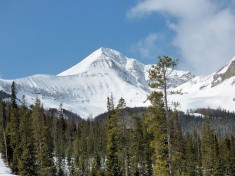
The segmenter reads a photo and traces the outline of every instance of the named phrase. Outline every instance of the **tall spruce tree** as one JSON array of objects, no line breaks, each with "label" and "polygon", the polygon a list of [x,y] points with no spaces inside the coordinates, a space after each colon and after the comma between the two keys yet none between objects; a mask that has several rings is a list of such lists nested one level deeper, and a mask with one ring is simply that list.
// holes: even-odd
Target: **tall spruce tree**
[{"label": "tall spruce tree", "polygon": [[130,150],[130,171],[131,175],[136,175],[134,176],[142,175],[151,176],[153,172],[152,165],[152,156],[153,154],[152,149],[150,146],[150,141],[152,141],[152,137],[151,133],[148,133],[146,129],[148,125],[143,122],[146,122],[145,117],[139,117],[136,115],[134,115],[133,118],[134,119],[134,123],[133,130],[128,130],[128,132],[132,134],[129,135],[131,136],[130,141],[129,152]]},{"label": "tall spruce tree", "polygon": [[12,167],[13,173],[18,173],[18,162],[20,158],[21,152],[19,146],[20,141],[19,124],[20,122],[18,108],[16,101],[16,86],[14,82],[13,81],[11,88],[11,102],[9,119],[9,123],[7,124],[6,131],[7,142],[9,142],[8,151],[8,159],[11,169]]},{"label": "tall spruce tree", "polygon": [[204,123],[202,130],[202,161],[203,175],[208,176],[210,176],[214,174],[214,170],[213,153],[214,140],[214,135],[215,135],[210,123],[209,118],[210,117],[206,117]]},{"label": "tall spruce tree", "polygon": [[118,140],[119,136],[118,125],[118,118],[116,113],[115,112],[113,101],[113,99],[112,95],[110,99],[108,96],[107,100],[108,118],[108,123],[107,150],[106,172],[106,175],[109,176],[117,176],[121,175],[119,163],[118,154]]},{"label": "tall spruce tree", "polygon": [[1,100],[0,102],[0,137],[1,135],[0,142],[0,151],[2,154],[2,155],[5,159],[7,165],[9,164],[8,161],[8,150],[7,146],[6,131],[7,121],[5,109],[5,105]]},{"label": "tall spruce tree", "polygon": [[122,98],[120,98],[118,102],[118,104],[116,108],[116,114],[119,119],[121,119],[120,122],[120,137],[119,152],[121,156],[119,157],[122,162],[121,170],[123,170],[123,175],[127,176],[130,175],[130,169],[129,171],[130,166],[129,155],[129,149],[130,143],[129,145],[130,137],[130,136],[128,132],[127,133],[126,120],[127,113],[124,117],[123,111],[126,107],[126,103],[124,99]]},{"label": "tall spruce tree", "polygon": [[16,85],[14,81],[13,80],[11,87],[11,104],[13,108],[17,108],[17,107],[16,98],[17,100],[16,93],[17,95],[16,91],[17,93],[16,86]]},{"label": "tall spruce tree", "polygon": [[134,120],[134,124],[133,131],[131,137],[130,153],[132,157],[131,158],[131,175],[138,175],[142,174],[143,176],[144,170],[144,145],[143,127],[141,119],[138,117],[134,116],[133,118]]},{"label": "tall spruce tree", "polygon": [[63,112],[63,107],[61,103],[59,109],[59,114],[58,119],[54,119],[56,120],[56,134],[55,150],[56,160],[57,174],[58,176],[62,176],[64,175],[65,165],[65,130],[66,126],[64,117]]},{"label": "tall spruce tree", "polygon": [[40,176],[55,175],[55,169],[53,155],[53,148],[52,139],[50,133],[49,128],[46,123],[45,115],[39,99],[37,98],[34,106],[32,112],[32,118],[33,126],[32,124],[33,130],[33,135],[35,143],[37,166],[37,172]]},{"label": "tall spruce tree", "polygon": [[235,154],[234,141],[234,137],[229,138],[228,136],[225,136],[223,140],[222,138],[220,144],[221,152],[222,168],[224,176],[225,175],[233,175],[235,170],[235,163],[234,165],[235,158]]},{"label": "tall spruce tree", "polygon": [[217,176],[223,175],[223,170],[221,158],[221,149],[220,151],[218,140],[216,135],[215,133],[212,139],[212,161],[214,165],[213,168],[214,175]]},{"label": "tall spruce tree", "polygon": [[200,137],[196,131],[195,130],[193,134],[187,133],[184,139],[185,139],[185,169],[187,174],[189,175],[193,175],[202,176],[201,165],[201,141]]},{"label": "tall spruce tree", "polygon": [[21,119],[20,126],[20,136],[21,134],[20,148],[22,153],[20,158],[19,161],[19,174],[21,175],[28,176],[37,175],[36,172],[36,154],[33,135],[32,130],[32,123],[31,114],[29,110],[27,110],[25,106],[24,106],[20,108]]}]

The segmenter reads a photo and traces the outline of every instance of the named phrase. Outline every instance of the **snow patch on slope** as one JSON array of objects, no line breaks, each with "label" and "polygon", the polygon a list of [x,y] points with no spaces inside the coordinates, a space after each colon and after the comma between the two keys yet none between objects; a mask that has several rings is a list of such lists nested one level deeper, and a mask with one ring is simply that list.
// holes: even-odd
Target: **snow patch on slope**
[{"label": "snow patch on slope", "polygon": [[11,174],[11,169],[7,167],[1,157],[1,152],[0,154],[0,175],[7,176],[13,176],[15,175]]},{"label": "snow patch on slope", "polygon": [[232,111],[234,111],[234,104],[235,104],[234,100],[235,96],[234,97],[235,89],[235,77],[232,77],[224,81],[223,84],[220,84],[216,86],[212,86],[213,78],[214,73],[210,75],[204,77],[200,76],[196,77],[189,81],[171,90],[171,91],[180,92],[183,94],[174,94],[169,96],[170,100],[176,102],[180,102],[181,110],[185,111],[185,112],[190,109],[203,108],[209,107],[212,108],[219,108],[226,109]]}]

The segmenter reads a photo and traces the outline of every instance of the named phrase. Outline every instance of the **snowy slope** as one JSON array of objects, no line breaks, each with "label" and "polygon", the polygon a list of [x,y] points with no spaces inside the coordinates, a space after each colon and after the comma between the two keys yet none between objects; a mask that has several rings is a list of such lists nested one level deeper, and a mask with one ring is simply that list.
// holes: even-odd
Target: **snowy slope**
[{"label": "snowy slope", "polygon": [[[95,116],[106,111],[106,103],[107,97],[113,94],[116,103],[122,97],[126,100],[127,106],[134,107],[147,106],[149,102],[145,102],[147,96],[151,91],[148,86],[148,75],[147,71],[152,65],[145,65],[134,59],[123,56],[120,52],[106,48],[100,48],[92,53],[82,61],[71,68],[57,75],[36,75],[25,78],[16,79],[17,89],[19,100],[24,94],[29,105],[34,103],[36,97],[40,98],[45,108],[58,108],[61,102],[64,108],[80,115],[81,117],[86,118],[90,115]],[[208,76],[195,77],[192,73],[183,71],[174,70],[169,81],[169,98],[173,101],[180,101],[182,110],[193,109],[199,107],[223,107],[233,111],[232,92],[234,96],[233,79],[234,81],[233,68],[234,62],[231,60],[223,69],[223,71],[214,73]],[[11,84],[13,80],[0,80],[0,89],[10,93]]]},{"label": "snowy slope", "polygon": [[0,176],[13,176],[15,175],[11,174],[11,170],[7,167],[6,166],[1,157],[1,152],[0,154]]},{"label": "snowy slope", "polygon": [[190,109],[211,107],[209,108],[219,108],[226,109],[231,111],[235,111],[235,57],[232,60],[219,70],[219,71],[206,76],[198,76],[179,86],[175,88],[170,89],[170,91],[178,92],[178,94],[174,94],[169,96],[172,101],[178,101],[181,105],[181,109],[185,111]]}]

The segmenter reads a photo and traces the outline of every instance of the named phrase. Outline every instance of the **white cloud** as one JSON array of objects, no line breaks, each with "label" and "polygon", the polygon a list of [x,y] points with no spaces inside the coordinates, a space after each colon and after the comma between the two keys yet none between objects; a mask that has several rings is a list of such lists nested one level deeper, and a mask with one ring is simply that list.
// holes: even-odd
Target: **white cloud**
[{"label": "white cloud", "polygon": [[157,49],[156,46],[157,44],[156,43],[159,38],[159,37],[160,36],[155,33],[151,33],[147,35],[144,39],[139,41],[139,42],[136,43],[138,44],[134,44],[131,46],[131,50],[134,52],[139,52],[139,53],[143,58],[147,58],[148,59],[152,57],[154,51],[155,53]]},{"label": "white cloud", "polygon": [[231,4],[235,1],[228,1],[227,5],[219,3],[215,0],[166,0],[142,0],[126,14],[131,18],[143,17],[152,13],[155,12],[167,14],[177,19],[175,23],[168,20],[167,24],[170,29],[175,31],[176,35],[172,42],[181,52],[181,56],[189,67],[193,68],[193,71],[197,73],[209,73],[217,70],[235,55],[235,15],[231,9]]}]

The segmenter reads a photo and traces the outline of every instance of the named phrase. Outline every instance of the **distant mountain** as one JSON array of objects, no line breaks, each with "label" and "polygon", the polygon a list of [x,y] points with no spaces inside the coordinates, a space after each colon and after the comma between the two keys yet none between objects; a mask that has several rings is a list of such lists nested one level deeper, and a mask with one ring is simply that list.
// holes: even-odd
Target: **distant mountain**
[{"label": "distant mountain", "polygon": [[197,76],[181,85],[168,91],[175,92],[181,92],[178,94],[174,94],[170,96],[171,101],[180,101],[181,107],[184,111],[188,109],[203,108],[209,107],[212,108],[219,108],[226,109],[231,111],[235,111],[235,57],[230,61],[218,71],[209,75],[203,76]]},{"label": "distant mountain", "polygon": [[[58,108],[60,103],[63,103],[63,108],[78,114],[82,117],[95,116],[106,111],[106,105],[107,97],[113,94],[116,103],[122,96],[126,101],[128,107],[138,107],[147,106],[146,97],[151,91],[148,85],[148,75],[147,71],[152,65],[145,65],[134,59],[123,56],[120,52],[106,48],[100,48],[91,54],[79,63],[71,68],[55,76],[49,75],[36,75],[25,78],[16,79],[17,91],[18,98],[21,98],[24,94],[29,105],[34,103],[36,97],[40,98],[45,108]],[[220,71],[207,76],[195,76],[190,72],[174,70],[169,81],[169,97],[171,101],[180,101],[182,110],[184,110],[210,106],[214,108],[220,107],[233,110],[234,82],[234,64],[233,60],[220,70]],[[11,84],[13,80],[4,80],[0,79],[0,90],[10,93]]]}]

